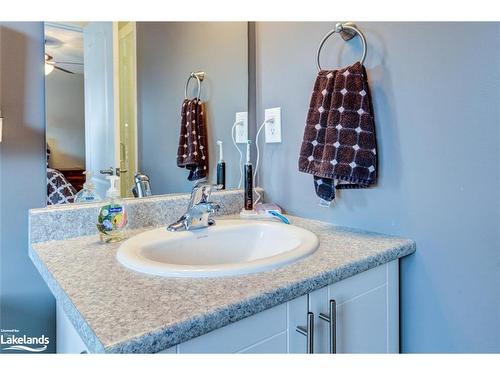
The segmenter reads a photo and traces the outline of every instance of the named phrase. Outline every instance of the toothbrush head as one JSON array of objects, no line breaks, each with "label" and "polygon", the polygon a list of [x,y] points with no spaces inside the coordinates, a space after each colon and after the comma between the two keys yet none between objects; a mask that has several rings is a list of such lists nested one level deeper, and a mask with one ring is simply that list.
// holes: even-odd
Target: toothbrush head
[{"label": "toothbrush head", "polygon": [[222,162],[223,160],[223,150],[222,146],[223,142],[221,140],[217,140],[217,142],[216,142],[219,147],[219,162]]},{"label": "toothbrush head", "polygon": [[249,164],[250,162],[250,152],[251,140],[247,140],[246,155],[246,163]]}]

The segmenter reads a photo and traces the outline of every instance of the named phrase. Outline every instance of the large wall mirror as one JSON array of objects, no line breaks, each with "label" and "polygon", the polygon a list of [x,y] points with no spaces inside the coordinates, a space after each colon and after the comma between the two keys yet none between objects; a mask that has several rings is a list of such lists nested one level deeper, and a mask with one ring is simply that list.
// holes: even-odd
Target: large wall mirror
[{"label": "large wall mirror", "polygon": [[[218,141],[222,142],[226,171],[226,189],[237,188],[240,180],[240,154],[233,143],[232,130],[237,113],[247,113],[248,99],[248,24],[244,22],[51,22],[45,24],[46,124],[48,195],[48,204],[69,203],[74,201],[75,192],[81,190],[85,179],[84,171],[90,172],[96,192],[103,198],[109,185],[106,176],[112,174],[119,176],[119,187],[122,197],[137,197],[136,180],[141,174],[149,177],[152,195],[187,192],[192,189],[193,181],[188,179],[192,168],[179,167],[180,147],[189,147],[181,139],[181,121],[186,125],[185,97],[192,102],[198,95],[202,103],[195,119],[203,123],[206,131],[202,149],[208,160],[206,176],[207,181],[215,183],[219,149]],[[241,140],[237,146],[243,151],[245,146]]]}]

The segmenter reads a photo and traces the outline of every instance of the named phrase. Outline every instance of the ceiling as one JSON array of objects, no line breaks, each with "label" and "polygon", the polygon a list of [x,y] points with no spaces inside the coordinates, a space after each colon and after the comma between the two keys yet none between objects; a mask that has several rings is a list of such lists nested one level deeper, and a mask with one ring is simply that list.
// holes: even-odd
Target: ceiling
[{"label": "ceiling", "polygon": [[[51,56],[52,56],[54,61],[58,62],[58,66],[78,74],[83,74],[83,28],[88,22],[45,22],[45,52]],[[82,65],[69,64],[67,63],[79,63]]]}]

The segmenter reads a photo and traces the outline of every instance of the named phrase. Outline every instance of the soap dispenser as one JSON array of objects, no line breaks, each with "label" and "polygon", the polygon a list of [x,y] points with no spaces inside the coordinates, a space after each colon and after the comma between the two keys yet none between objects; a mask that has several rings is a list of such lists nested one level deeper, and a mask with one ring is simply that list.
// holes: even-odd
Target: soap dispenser
[{"label": "soap dispenser", "polygon": [[86,171],[82,173],[86,175],[86,181],[83,185],[83,189],[78,192],[75,197],[75,203],[89,203],[99,201],[102,199],[96,191],[94,183],[92,181],[92,175],[90,171]]},{"label": "soap dispenser", "polygon": [[124,206],[120,200],[120,196],[118,191],[117,184],[119,177],[114,175],[105,177],[110,181],[110,187],[107,191],[106,196],[106,204],[101,207],[97,221],[97,227],[100,233],[101,242],[116,242],[123,239],[123,232],[127,223],[127,215]]}]

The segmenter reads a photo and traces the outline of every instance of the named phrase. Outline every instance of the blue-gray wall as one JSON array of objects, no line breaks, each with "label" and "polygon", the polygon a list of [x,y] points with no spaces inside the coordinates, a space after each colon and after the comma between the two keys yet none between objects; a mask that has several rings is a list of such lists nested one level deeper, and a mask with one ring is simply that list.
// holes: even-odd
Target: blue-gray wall
[{"label": "blue-gray wall", "polygon": [[[264,146],[260,185],[265,188],[267,198],[280,204],[291,213],[328,221],[333,223],[409,237],[417,241],[417,253],[401,261],[401,349],[405,352],[500,352],[500,133],[500,23],[359,23],[366,36],[369,47],[366,63],[373,97],[378,139],[380,174],[378,186],[368,190],[349,190],[341,192],[335,206],[328,209],[319,207],[313,189],[312,176],[297,172],[297,160],[313,82],[316,74],[315,59],[317,44],[334,23],[258,23],[256,29],[257,119],[262,122],[264,108],[282,106],[283,144]],[[353,62],[360,55],[359,40],[344,43],[336,36],[326,44],[322,58],[324,66],[336,67]]]},{"label": "blue-gray wall", "polygon": [[50,343],[47,352],[55,352],[55,309],[54,300],[46,285],[28,257],[28,208],[44,207],[46,198],[44,84],[43,60],[44,56],[44,36],[43,23],[0,22],[0,93],[2,114],[4,118],[3,140],[0,145],[0,329],[19,329],[19,335],[38,336],[44,335],[49,337]]}]

